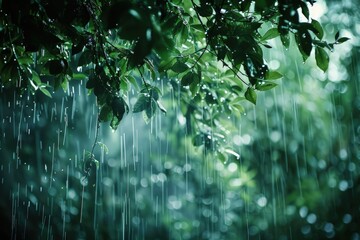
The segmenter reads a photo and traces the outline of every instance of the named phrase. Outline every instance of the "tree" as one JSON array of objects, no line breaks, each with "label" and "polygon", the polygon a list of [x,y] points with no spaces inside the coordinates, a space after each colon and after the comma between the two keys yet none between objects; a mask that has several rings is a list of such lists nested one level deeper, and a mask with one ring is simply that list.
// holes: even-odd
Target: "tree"
[{"label": "tree", "polygon": [[[183,110],[190,130],[196,121],[205,127],[195,131],[207,134],[206,126],[212,126],[217,117],[215,112],[224,112],[229,115],[236,111],[242,111],[243,99],[256,103],[256,91],[266,91],[278,85],[272,80],[281,78],[281,74],[268,68],[263,55],[263,47],[271,48],[267,41],[273,38],[280,37],[285,48],[289,48],[290,40],[293,35],[304,60],[308,58],[313,48],[318,66],[325,71],[328,66],[329,57],[325,49],[332,50],[334,45],[348,40],[337,35],[334,43],[323,42],[323,29],[317,20],[309,18],[309,6],[313,4],[313,0],[301,1],[242,1],[239,5],[237,1],[204,0],[169,1],[165,0],[151,1],[143,1],[117,0],[104,2],[95,0],[54,2],[45,0],[37,1],[3,0],[1,7],[0,19],[1,25],[0,35],[2,46],[2,56],[0,65],[1,83],[6,89],[15,89],[19,91],[40,91],[51,98],[51,91],[61,88],[67,90],[68,82],[74,80],[86,80],[86,88],[95,94],[100,111],[99,122],[110,121],[111,128],[116,129],[122,118],[129,110],[127,95],[132,86],[138,91],[138,100],[132,107],[132,112],[143,112],[145,120],[150,119],[158,109],[167,112],[160,102],[161,91],[156,86],[156,79],[166,75],[172,85],[181,84],[181,99],[186,105]],[[299,15],[304,15],[307,21],[301,23]],[[197,114],[206,116],[202,119],[196,119]]]}]

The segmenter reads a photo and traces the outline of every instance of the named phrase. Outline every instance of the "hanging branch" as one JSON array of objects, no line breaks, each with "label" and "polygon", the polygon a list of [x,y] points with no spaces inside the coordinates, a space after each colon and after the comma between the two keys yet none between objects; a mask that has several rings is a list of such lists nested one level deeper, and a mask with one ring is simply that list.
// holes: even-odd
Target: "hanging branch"
[{"label": "hanging branch", "polygon": [[90,172],[94,162],[95,162],[95,158],[94,153],[95,148],[98,143],[98,139],[100,126],[99,115],[100,117],[100,111],[98,111],[98,115],[97,117],[95,137],[90,154],[90,155],[86,160],[84,163],[84,169],[85,175],[82,179],[82,181],[84,181],[90,176]]}]

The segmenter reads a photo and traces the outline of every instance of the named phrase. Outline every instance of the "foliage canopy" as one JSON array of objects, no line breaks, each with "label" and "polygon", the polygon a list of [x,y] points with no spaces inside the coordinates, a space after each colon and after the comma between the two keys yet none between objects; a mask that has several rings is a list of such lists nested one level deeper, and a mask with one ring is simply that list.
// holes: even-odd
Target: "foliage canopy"
[{"label": "foliage canopy", "polygon": [[[88,0],[84,1],[14,0],[4,0],[1,5],[0,20],[1,57],[0,62],[1,83],[5,89],[15,89],[19,91],[40,91],[51,98],[51,91],[61,88],[67,89],[70,80],[86,80],[86,88],[96,96],[99,109],[99,122],[110,122],[111,128],[116,129],[124,116],[129,112],[128,94],[131,88],[138,92],[137,102],[130,108],[134,112],[143,112],[144,118],[147,122],[157,111],[167,112],[159,99],[163,92],[158,88],[156,79],[165,77],[179,96],[189,133],[197,133],[194,139],[195,145],[203,145],[212,149],[216,144],[217,138],[212,132],[212,126],[222,129],[217,120],[224,115],[240,114],[244,111],[243,100],[256,104],[258,91],[266,91],[278,85],[274,80],[281,78],[282,74],[269,68],[263,54],[263,48],[271,48],[271,39],[279,37],[286,49],[292,46],[290,42],[293,38],[305,62],[314,49],[317,66],[326,72],[328,66],[329,58],[327,50],[333,50],[334,45],[348,40],[336,34],[334,42],[330,43],[323,40],[324,32],[320,23],[316,20],[310,18],[309,10],[314,0],[279,1],[271,0],[244,1],[222,0],[168,0],[146,1],[116,0],[110,1]],[[206,141],[211,134],[212,140]],[[301,21],[301,14],[305,20]]]}]

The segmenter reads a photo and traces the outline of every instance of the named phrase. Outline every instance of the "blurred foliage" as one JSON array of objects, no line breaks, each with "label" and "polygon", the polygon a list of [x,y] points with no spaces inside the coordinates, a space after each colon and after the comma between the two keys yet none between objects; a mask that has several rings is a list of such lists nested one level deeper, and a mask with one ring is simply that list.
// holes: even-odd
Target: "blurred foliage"
[{"label": "blurred foliage", "polygon": [[[1,137],[0,143],[1,199],[1,236],[5,239],[295,239],[359,239],[359,171],[360,167],[359,142],[359,45],[353,37],[330,59],[322,52],[337,42],[345,41],[338,31],[348,37],[357,36],[358,5],[329,3],[328,16],[345,19],[338,7],[347,6],[349,23],[326,17],[322,19],[323,33],[315,21],[308,19],[311,26],[299,24],[299,14],[308,15],[307,4],[297,1],[271,12],[276,29],[261,16],[264,9],[274,9],[275,1],[257,1],[244,15],[248,37],[230,40],[225,37],[238,27],[246,27],[234,20],[242,9],[250,8],[245,0],[233,15],[227,3],[217,11],[218,1],[204,2],[176,1],[166,2],[166,9],[155,3],[149,9],[146,1],[138,6],[135,2],[121,1],[98,8],[98,2],[63,2],[33,1],[32,8],[15,1],[1,1],[19,15],[1,16],[2,20],[11,16],[11,24],[36,24],[35,34],[1,29],[11,55],[24,57],[23,63],[16,58],[12,64],[24,64],[26,70],[14,68],[20,78],[6,78],[1,74],[2,85],[0,101]],[[236,48],[255,54],[258,45],[264,46],[260,62],[257,57],[241,60],[239,71],[235,70]],[[24,39],[28,39],[19,52],[14,51],[8,36],[18,36],[19,46]],[[160,42],[169,44],[164,50],[146,37],[149,28],[153,39],[164,37]],[[304,65],[298,61],[298,50],[305,59],[311,46],[313,56]],[[299,26],[307,41],[310,33],[312,44],[302,43]],[[109,121],[112,129],[99,128],[99,122]],[[93,12],[101,19],[101,33],[93,18]],[[255,41],[252,49],[243,46],[240,41]],[[80,40],[71,46],[71,30]],[[57,37],[61,41],[55,49],[50,42]],[[142,112],[148,126],[139,119],[136,112]],[[271,70],[261,71],[266,58]],[[224,19],[216,20],[217,14],[230,15]],[[243,104],[244,98],[258,105]],[[225,32],[217,32],[222,25],[228,28]],[[156,113],[156,109],[167,112],[166,116]],[[225,49],[215,49],[218,41]],[[66,91],[52,92],[57,87]],[[39,16],[47,21],[36,21]],[[135,113],[125,116],[130,109]],[[259,95],[257,91],[270,90]],[[70,26],[70,30],[57,26]],[[85,19],[82,23],[75,16]],[[31,19],[21,20],[25,15]]]}]

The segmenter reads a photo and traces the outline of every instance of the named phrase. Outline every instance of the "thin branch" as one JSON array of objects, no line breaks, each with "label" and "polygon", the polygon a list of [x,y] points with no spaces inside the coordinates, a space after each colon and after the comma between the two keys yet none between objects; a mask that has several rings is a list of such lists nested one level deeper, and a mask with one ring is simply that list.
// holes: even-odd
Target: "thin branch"
[{"label": "thin branch", "polygon": [[106,66],[108,67],[110,72],[112,76],[116,76],[116,74],[114,70],[112,68],[109,62],[106,51],[105,52],[103,36],[105,36],[104,32],[103,32],[101,27],[98,21],[93,9],[95,8],[91,1],[90,0],[88,4],[85,4],[88,11],[92,18],[96,28],[96,34],[99,41],[99,44],[101,52],[104,57]]},{"label": "thin branch", "polygon": [[[96,130],[94,142],[92,146],[92,148],[90,154],[90,158],[85,160],[84,165],[85,179],[87,179],[90,175],[91,168],[95,159],[94,155],[94,151],[97,144],[98,144],[98,140],[100,125],[99,117],[100,113],[100,111],[98,111],[98,113],[96,125]],[[88,163],[88,167],[87,165]]]},{"label": "thin branch", "polygon": [[220,60],[223,64],[225,66],[233,72],[237,78],[241,81],[247,86],[249,86],[249,83],[246,82],[238,75],[239,69],[237,73],[236,69],[237,71],[236,67],[235,70],[233,66],[232,68],[228,63],[227,64],[223,58],[222,60]]},{"label": "thin branch", "polygon": [[141,73],[141,69],[138,67],[137,68],[140,74],[142,80],[144,84],[147,89],[149,88],[149,84],[146,82],[142,72]]},{"label": "thin branch", "polygon": [[206,30],[206,28],[204,24],[201,19],[201,17],[197,11],[196,9],[198,6],[193,2],[195,1],[191,0],[192,4],[194,8],[194,10],[196,13],[198,19],[204,30],[205,32]]},{"label": "thin branch", "polygon": [[[192,70],[195,66],[199,61],[202,57],[206,50],[209,50],[207,49],[209,44],[207,43],[205,47],[201,49],[202,51],[198,58],[197,58],[195,62],[191,68]],[[196,51],[197,52],[200,50]]]}]

